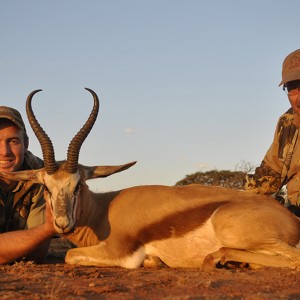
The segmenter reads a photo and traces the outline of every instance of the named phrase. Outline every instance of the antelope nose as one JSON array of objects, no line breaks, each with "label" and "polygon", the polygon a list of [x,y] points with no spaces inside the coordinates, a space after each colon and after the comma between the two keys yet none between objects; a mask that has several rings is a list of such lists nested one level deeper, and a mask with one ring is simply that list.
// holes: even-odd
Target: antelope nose
[{"label": "antelope nose", "polygon": [[70,223],[69,218],[66,216],[60,216],[56,218],[55,223],[57,227],[63,230],[67,228],[68,228],[68,227]]}]

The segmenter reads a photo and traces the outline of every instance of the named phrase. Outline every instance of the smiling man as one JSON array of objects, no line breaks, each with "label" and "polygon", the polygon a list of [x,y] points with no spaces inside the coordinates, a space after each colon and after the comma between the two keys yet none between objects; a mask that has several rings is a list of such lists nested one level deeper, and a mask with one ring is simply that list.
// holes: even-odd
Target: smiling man
[{"label": "smiling man", "polygon": [[282,70],[282,79],[279,85],[283,87],[289,101],[291,108],[279,118],[276,129],[273,142],[267,152],[260,166],[255,170],[255,174],[247,176],[246,181],[245,189],[253,192],[272,195],[278,198],[281,188],[286,185],[287,195],[286,199],[280,198],[281,202],[293,212],[300,216],[300,137],[299,133],[300,121],[300,49],[289,54],[283,61]]},{"label": "smiling man", "polygon": [[[43,197],[43,186],[35,183],[0,179],[0,264],[9,263],[21,258],[42,262],[47,252],[50,240],[54,232],[51,212]],[[28,151],[29,140],[22,117],[18,111],[12,108],[4,106],[0,106],[0,172],[10,172],[22,170],[35,169],[43,167],[43,161]]]}]

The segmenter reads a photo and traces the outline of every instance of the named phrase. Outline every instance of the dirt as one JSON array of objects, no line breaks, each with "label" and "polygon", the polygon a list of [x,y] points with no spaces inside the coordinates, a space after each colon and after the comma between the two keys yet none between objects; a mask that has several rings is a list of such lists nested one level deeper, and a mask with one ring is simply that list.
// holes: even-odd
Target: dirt
[{"label": "dirt", "polygon": [[48,257],[48,263],[39,265],[29,262],[19,262],[12,265],[0,266],[0,299],[127,299],[189,299],[193,300],[200,299],[256,299],[300,299],[300,272],[295,270],[275,268],[245,269],[229,269],[219,268],[209,271],[205,271],[198,269],[173,269],[165,267],[159,268],[142,268],[130,270],[119,268],[109,268],[91,267],[67,265],[63,261],[66,252],[71,246],[66,242],[58,238],[52,241]]}]

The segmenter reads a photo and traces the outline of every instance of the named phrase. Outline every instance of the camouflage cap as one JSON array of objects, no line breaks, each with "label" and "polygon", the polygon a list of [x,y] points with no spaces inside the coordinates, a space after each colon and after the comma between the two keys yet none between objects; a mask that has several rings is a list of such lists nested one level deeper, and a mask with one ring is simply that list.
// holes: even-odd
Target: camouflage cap
[{"label": "camouflage cap", "polygon": [[298,49],[288,55],[283,62],[282,71],[282,80],[279,85],[280,86],[290,81],[296,80],[300,80],[300,49]]},{"label": "camouflage cap", "polygon": [[15,109],[10,107],[2,106],[0,106],[0,119],[7,119],[11,121],[18,127],[26,131],[25,125],[22,118],[20,113]]}]

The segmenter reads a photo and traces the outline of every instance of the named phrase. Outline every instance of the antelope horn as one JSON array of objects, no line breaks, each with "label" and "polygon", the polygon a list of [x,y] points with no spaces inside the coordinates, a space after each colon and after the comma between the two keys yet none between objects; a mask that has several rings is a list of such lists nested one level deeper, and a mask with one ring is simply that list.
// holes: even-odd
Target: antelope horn
[{"label": "antelope horn", "polygon": [[94,124],[97,118],[98,113],[99,109],[99,100],[97,95],[93,90],[86,88],[84,88],[88,91],[93,95],[94,101],[94,105],[91,113],[88,119],[84,125],[71,141],[68,148],[67,159],[67,164],[66,169],[68,173],[72,174],[76,173],[77,169],[80,149],[82,145],[82,144],[88,135]]},{"label": "antelope horn", "polygon": [[38,139],[42,149],[43,158],[46,172],[50,175],[55,173],[58,168],[57,164],[56,164],[54,151],[52,143],[50,139],[41,126],[38,122],[33,112],[31,104],[32,99],[34,95],[38,92],[43,91],[40,89],[32,92],[31,92],[27,98],[26,105],[26,111],[28,119],[32,129],[34,132],[37,138]]}]

